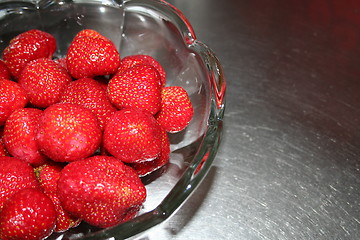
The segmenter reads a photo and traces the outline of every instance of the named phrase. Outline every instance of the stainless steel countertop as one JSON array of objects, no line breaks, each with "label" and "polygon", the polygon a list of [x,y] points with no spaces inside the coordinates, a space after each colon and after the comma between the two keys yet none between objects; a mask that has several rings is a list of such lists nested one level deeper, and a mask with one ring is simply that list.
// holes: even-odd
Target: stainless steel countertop
[{"label": "stainless steel countertop", "polygon": [[276,0],[237,0],[168,0],[180,9],[190,21],[198,38],[212,48],[222,63],[227,81],[227,100],[222,143],[212,168],[200,187],[174,216],[160,227],[154,228],[145,239],[332,239],[360,239],[360,2],[356,0],[343,1],[329,0],[306,0],[302,1]]}]

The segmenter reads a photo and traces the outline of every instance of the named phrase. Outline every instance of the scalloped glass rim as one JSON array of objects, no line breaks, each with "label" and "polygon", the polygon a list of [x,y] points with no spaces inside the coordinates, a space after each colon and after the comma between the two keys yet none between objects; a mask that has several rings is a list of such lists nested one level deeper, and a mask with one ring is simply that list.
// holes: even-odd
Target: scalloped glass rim
[{"label": "scalloped glass rim", "polygon": [[[126,12],[137,11],[155,18],[160,18],[165,21],[172,23],[181,38],[183,43],[187,49],[195,55],[197,61],[203,66],[204,72],[209,84],[209,93],[208,106],[206,116],[206,126],[202,135],[192,144],[197,152],[188,160],[188,166],[175,185],[157,207],[150,211],[144,213],[125,223],[109,228],[99,230],[85,235],[81,234],[74,234],[70,236],[59,236],[59,239],[106,239],[111,238],[122,239],[132,237],[145,231],[158,224],[163,222],[176,212],[204,178],[206,174],[211,166],[219,147],[222,129],[222,123],[225,107],[225,97],[226,83],[221,64],[215,55],[209,47],[197,39],[191,25],[184,15],[176,8],[162,0],[127,0],[123,1],[109,0],[97,1],[69,0],[57,1],[45,0],[41,1],[28,1],[30,9],[35,4],[38,9],[54,2],[59,5],[71,2],[80,3],[99,3],[116,8],[123,8],[126,16]],[[8,1],[18,5],[20,1]],[[4,9],[0,5],[0,11]]]}]

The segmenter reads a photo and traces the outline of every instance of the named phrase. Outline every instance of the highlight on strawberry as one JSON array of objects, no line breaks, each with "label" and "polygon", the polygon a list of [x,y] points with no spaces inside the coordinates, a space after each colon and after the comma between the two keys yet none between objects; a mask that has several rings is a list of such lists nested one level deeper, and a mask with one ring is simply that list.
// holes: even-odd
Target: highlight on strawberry
[{"label": "highlight on strawberry", "polygon": [[[56,39],[49,33],[36,29],[32,29],[14,37],[5,48],[0,58],[0,239],[45,239],[54,232],[63,232],[78,226],[82,221],[99,228],[110,227],[134,218],[139,212],[147,197],[146,187],[141,178],[167,165],[170,160],[170,135],[184,130],[190,123],[194,113],[191,100],[185,89],[179,86],[168,86],[166,79],[166,72],[161,63],[150,55],[138,54],[121,57],[114,43],[107,37],[92,29],[85,29],[77,33],[70,44],[66,55],[59,58],[54,56],[57,46]],[[9,221],[15,217],[18,221]]]}]

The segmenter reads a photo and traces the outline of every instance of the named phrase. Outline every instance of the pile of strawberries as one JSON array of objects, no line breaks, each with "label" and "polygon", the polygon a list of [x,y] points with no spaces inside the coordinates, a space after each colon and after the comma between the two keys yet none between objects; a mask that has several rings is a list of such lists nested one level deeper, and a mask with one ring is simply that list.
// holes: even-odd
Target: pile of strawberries
[{"label": "pile of strawberries", "polygon": [[162,66],[153,57],[146,55],[134,55],[121,58],[115,46],[110,40],[94,30],[88,29],[80,31],[73,39],[64,58],[56,59],[52,56],[56,50],[56,40],[51,34],[34,29],[20,34],[13,38],[4,50],[0,65],[0,239],[44,239],[52,233],[65,231],[76,226],[82,221],[101,228],[109,227],[131,219],[136,215],[146,198],[146,189],[140,178],[168,164],[170,152],[169,134],[181,131],[187,126],[193,115],[193,107],[186,91],[181,86],[166,86],[166,74]]}]

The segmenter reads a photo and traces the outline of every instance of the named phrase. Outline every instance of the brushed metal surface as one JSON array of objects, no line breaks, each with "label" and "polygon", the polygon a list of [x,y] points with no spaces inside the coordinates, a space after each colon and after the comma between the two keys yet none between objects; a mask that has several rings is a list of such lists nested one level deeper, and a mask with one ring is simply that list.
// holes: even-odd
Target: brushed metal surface
[{"label": "brushed metal surface", "polygon": [[223,140],[213,167],[200,187],[174,216],[160,227],[154,229],[142,239],[360,239],[360,2],[356,0],[343,1],[329,0],[312,0],[296,1],[280,0],[224,1],[210,0],[168,0],[185,14],[193,26],[198,38],[212,48],[223,65],[227,80],[227,106],[224,124]]}]

